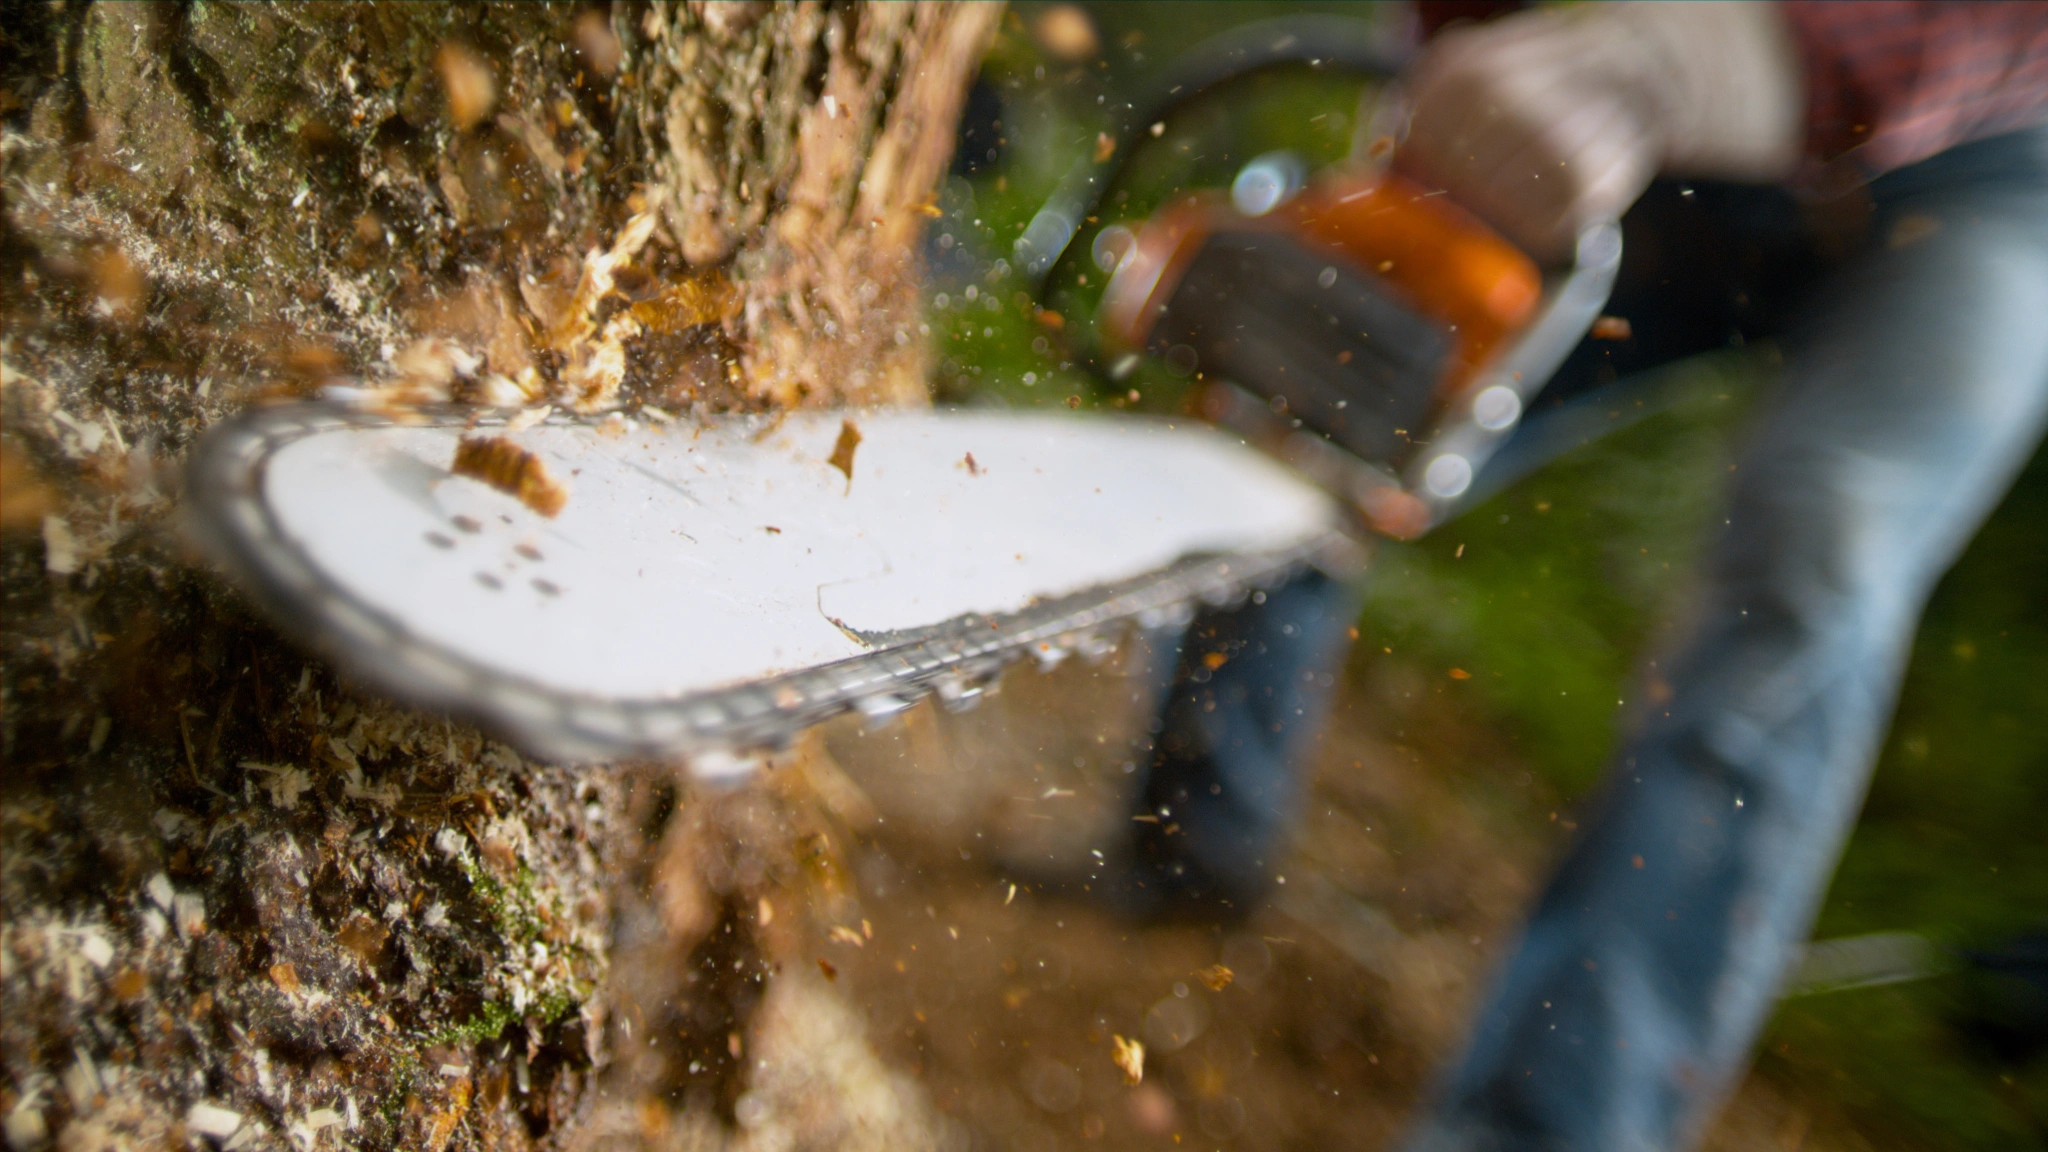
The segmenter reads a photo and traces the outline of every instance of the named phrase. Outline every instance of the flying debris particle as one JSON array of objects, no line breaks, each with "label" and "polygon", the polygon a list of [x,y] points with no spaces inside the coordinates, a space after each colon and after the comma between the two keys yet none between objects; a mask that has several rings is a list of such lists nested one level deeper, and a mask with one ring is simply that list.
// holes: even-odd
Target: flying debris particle
[{"label": "flying debris particle", "polygon": [[1234,979],[1234,973],[1228,966],[1217,964],[1200,971],[1197,975],[1201,982],[1213,991],[1220,992],[1229,986]]},{"label": "flying debris particle", "polygon": [[838,943],[850,944],[856,947],[864,947],[864,938],[860,932],[849,927],[843,926],[833,926],[828,933],[830,939]]},{"label": "flying debris particle", "polygon": [[1455,680],[1465,680],[1469,679],[1471,674],[1467,671],[1463,669],[1454,667],[1448,672],[1449,677]]},{"label": "flying debris particle", "polygon": [[1070,409],[1077,409],[1082,405],[1081,397],[1077,395],[1070,395],[1066,400],[1066,406]]},{"label": "flying debris particle", "polygon": [[853,476],[852,472],[855,452],[863,438],[853,420],[843,420],[841,428],[828,462],[833,467],[839,470],[846,476],[849,492]]},{"label": "flying debris particle", "polygon": [[1116,140],[1106,132],[1099,132],[1095,142],[1095,146],[1093,156],[1094,162],[1099,164],[1108,161],[1114,154],[1116,147]]},{"label": "flying debris particle", "polygon": [[743,301],[738,286],[714,271],[695,278],[679,280],[665,288],[660,295],[633,304],[628,312],[655,334],[671,334],[701,325],[721,322],[739,316]]},{"label": "flying debris particle", "polygon": [[269,975],[273,983],[282,991],[289,994],[298,992],[302,986],[296,971],[295,965],[290,962],[279,962],[269,967]]},{"label": "flying debris particle", "polygon": [[1145,1049],[1142,1042],[1135,1039],[1128,1039],[1120,1035],[1112,1035],[1112,1060],[1122,1072],[1127,1085],[1136,1086],[1143,1081]]},{"label": "flying debris particle", "polygon": [[828,981],[836,980],[837,972],[836,967],[823,957],[818,957],[816,962],[820,970]]},{"label": "flying debris particle", "polygon": [[1622,317],[1603,315],[1598,318],[1592,326],[1590,334],[1594,339],[1613,341],[1625,341],[1632,338],[1632,326],[1629,320]]},{"label": "flying debris particle", "polygon": [[513,496],[541,515],[552,518],[565,506],[569,494],[566,486],[551,475],[543,461],[534,453],[501,436],[465,437],[459,442],[451,471],[456,474],[471,477]]},{"label": "flying debris particle", "polygon": [[774,921],[775,911],[772,904],[766,896],[759,898],[757,910],[757,922],[762,928],[769,925]]},{"label": "flying debris particle", "polygon": [[588,8],[577,19],[574,26],[574,36],[578,52],[586,64],[595,72],[608,79],[615,74],[623,56],[623,48],[617,36],[612,30],[608,19],[602,11]]},{"label": "flying debris particle", "polygon": [[978,463],[971,452],[967,452],[961,462],[961,466],[972,476],[980,476],[984,470]]},{"label": "flying debris particle", "polygon": [[1942,231],[1942,221],[1924,214],[1914,213],[1899,218],[1892,226],[1886,238],[1887,248],[1899,249]]},{"label": "flying debris particle", "polygon": [[1070,64],[1081,63],[1096,57],[1100,53],[1101,43],[1095,27],[1088,14],[1078,4],[1060,3],[1044,8],[1033,22],[1032,30],[1034,37],[1045,51],[1063,63]]},{"label": "flying debris particle", "polygon": [[441,44],[435,58],[435,66],[442,82],[450,116],[458,130],[467,131],[489,116],[497,101],[496,83],[489,65],[472,48],[453,42]]}]

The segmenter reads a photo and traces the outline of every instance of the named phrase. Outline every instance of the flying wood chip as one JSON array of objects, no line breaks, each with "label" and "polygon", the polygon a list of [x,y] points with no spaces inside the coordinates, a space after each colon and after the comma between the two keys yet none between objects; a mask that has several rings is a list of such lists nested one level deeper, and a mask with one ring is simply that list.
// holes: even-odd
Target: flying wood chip
[{"label": "flying wood chip", "polygon": [[1623,317],[1604,315],[1597,318],[1591,327],[1590,334],[1595,340],[1614,341],[1626,341],[1632,339],[1632,326],[1629,320]]},{"label": "flying wood chip", "polygon": [[543,461],[535,454],[503,436],[465,437],[459,441],[451,469],[455,474],[468,476],[515,497],[531,509],[549,518],[555,517],[567,503],[568,491],[564,484],[551,475]]},{"label": "flying wood chip", "polygon": [[844,420],[828,462],[832,466],[842,472],[847,478],[849,489],[852,481],[852,471],[855,452],[862,439],[860,432],[852,420]]},{"label": "flying wood chip", "polygon": [[1128,1039],[1119,1035],[1112,1035],[1112,1060],[1123,1074],[1127,1085],[1135,1086],[1143,1081],[1145,1051],[1143,1043],[1135,1039]]}]

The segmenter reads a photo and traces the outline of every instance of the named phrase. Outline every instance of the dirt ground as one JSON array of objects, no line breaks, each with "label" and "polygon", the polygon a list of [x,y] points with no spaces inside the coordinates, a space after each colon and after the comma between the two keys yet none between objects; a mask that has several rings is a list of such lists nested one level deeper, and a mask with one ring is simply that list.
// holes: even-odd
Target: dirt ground
[{"label": "dirt ground", "polygon": [[[1043,897],[1013,876],[1084,875],[1097,850],[1113,860],[1122,842],[1131,742],[1138,723],[1126,651],[1100,665],[1012,670],[996,696],[974,711],[952,716],[923,705],[896,727],[868,734],[850,722],[827,731],[827,745],[846,778],[821,789],[863,834],[852,854],[864,921],[827,945],[818,965],[864,1008],[871,1037],[888,1060],[913,1072],[947,1118],[947,1147],[1037,1149],[1088,1146],[1239,1149],[1382,1148],[1396,1140],[1439,1063],[1455,1050],[1486,974],[1511,938],[1519,912],[1575,826],[1494,734],[1461,719],[1455,691],[1394,660],[1355,661],[1318,754],[1315,781],[1273,901],[1237,928],[1135,926],[1084,900]],[[1753,1075],[1713,1132],[1710,1149],[1870,1148],[1872,1144],[1829,1110]],[[1118,1036],[1145,1044],[1143,1083],[1130,1085],[1113,1056]]]}]

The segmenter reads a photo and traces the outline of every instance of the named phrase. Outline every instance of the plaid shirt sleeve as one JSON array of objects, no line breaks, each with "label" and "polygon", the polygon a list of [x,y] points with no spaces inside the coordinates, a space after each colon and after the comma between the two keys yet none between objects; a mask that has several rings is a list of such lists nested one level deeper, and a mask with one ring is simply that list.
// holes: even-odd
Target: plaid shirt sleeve
[{"label": "plaid shirt sleeve", "polygon": [[1922,160],[1954,145],[2048,121],[2048,0],[1994,0],[1990,2],[1934,2],[1930,0],[1791,0],[1782,6],[1803,57],[1806,71],[1809,157],[1842,175],[1845,166],[1866,177]]}]

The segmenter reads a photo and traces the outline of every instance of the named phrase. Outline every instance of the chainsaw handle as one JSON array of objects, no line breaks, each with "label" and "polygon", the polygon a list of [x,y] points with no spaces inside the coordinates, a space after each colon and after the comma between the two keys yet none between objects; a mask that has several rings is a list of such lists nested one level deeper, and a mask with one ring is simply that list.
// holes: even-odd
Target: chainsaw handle
[{"label": "chainsaw handle", "polygon": [[1609,299],[1622,256],[1622,233],[1617,221],[1599,221],[1583,230],[1576,243],[1574,264],[1546,294],[1533,321],[1495,360],[1474,376],[1448,404],[1436,435],[1404,470],[1403,487],[1428,510],[1427,523],[1432,526],[1448,518],[1485,463],[1515,430],[1526,407],[1595,323]]}]

